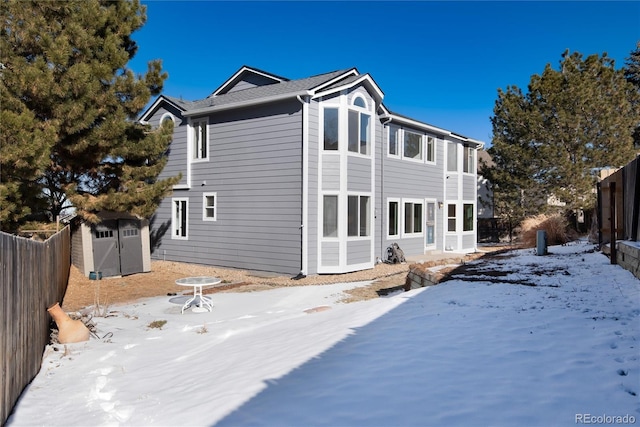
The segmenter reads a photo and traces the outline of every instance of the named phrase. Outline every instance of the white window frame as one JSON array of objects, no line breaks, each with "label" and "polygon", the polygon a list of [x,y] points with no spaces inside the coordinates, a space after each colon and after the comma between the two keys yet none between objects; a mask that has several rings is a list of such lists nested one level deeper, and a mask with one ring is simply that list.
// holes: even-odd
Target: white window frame
[{"label": "white window frame", "polygon": [[[424,139],[425,135],[419,132],[412,130],[403,129],[402,132],[401,142],[402,144],[402,159],[410,161],[420,163],[424,163],[425,155]],[[420,158],[407,157],[405,151],[405,141],[407,133],[419,136],[420,138]]]},{"label": "white window frame", "polygon": [[[458,172],[459,168],[458,161],[459,154],[458,153],[458,143],[451,141],[447,141],[446,144],[447,156],[446,167],[446,171],[449,172]],[[453,152],[455,156],[453,166],[454,164],[455,169],[450,169],[450,155],[452,151],[448,147],[452,147],[454,148]]]},{"label": "white window frame", "polygon": [[[445,204],[446,208],[446,219],[447,217],[446,226],[446,233],[452,234],[456,234],[458,231],[458,203],[454,202],[449,202]],[[454,220],[455,228],[454,230],[450,230],[449,227],[449,221],[453,219]],[[453,205],[455,209],[454,216],[450,216],[449,213],[449,207]]]},{"label": "white window frame", "polygon": [[[218,203],[217,192],[203,192],[202,204],[203,208],[202,212],[203,214],[203,221],[217,221]],[[213,206],[207,205],[207,197],[214,197],[214,202]],[[213,216],[207,216],[207,209],[213,209]]]},{"label": "white window frame", "polygon": [[[325,193],[321,195],[320,212],[321,213],[320,220],[321,218],[320,234],[323,240],[332,240],[337,241],[340,237],[340,227],[340,195],[337,193]],[[336,203],[336,218],[335,216],[336,225],[335,236],[326,236],[324,233],[324,229],[325,217],[324,219],[325,211],[324,197],[335,197]]]},{"label": "white window frame", "polygon": [[[401,128],[397,126],[393,125],[388,125],[390,126],[386,126],[387,146],[387,157],[397,158],[397,159],[401,158],[401,142],[400,144],[401,136]],[[390,152],[391,144],[392,129],[395,133],[396,153],[394,154]]]},{"label": "white window frame", "polygon": [[[171,199],[172,206],[171,211],[171,219],[172,239],[181,240],[188,240],[189,220],[189,197],[177,197]],[[176,203],[182,204],[184,201],[184,207],[182,210],[182,215],[184,215],[184,221],[181,221],[179,225],[176,222],[176,218],[178,213]],[[177,235],[177,232],[182,229],[183,225],[181,224],[184,222],[184,235]]]},{"label": "white window frame", "polygon": [[[347,240],[370,239],[372,235],[372,220],[371,216],[373,199],[370,194],[354,193],[347,193],[347,207],[346,211],[347,219]],[[349,223],[348,219],[349,211],[349,197],[355,197],[357,201],[356,207],[357,233],[356,235],[349,235]],[[365,217],[367,222],[366,227],[366,234],[362,235],[362,227],[361,220],[362,216],[361,207],[361,198],[365,197],[368,198],[368,210]]]},{"label": "white window frame", "polygon": [[[323,116],[320,118],[321,132],[321,140],[320,138],[321,145],[321,149],[323,153],[332,153],[339,154],[340,152],[341,127],[340,124],[340,109],[339,105],[333,105],[329,104],[322,107],[321,111]],[[325,132],[325,113],[328,109],[337,111],[337,146],[335,150],[330,150],[325,148],[324,134]]]},{"label": "white window frame", "polygon": [[[425,152],[424,154],[426,164],[436,164],[436,138],[427,134],[424,138],[425,140]],[[429,160],[429,154],[431,154],[432,160]]]},{"label": "white window frame", "polygon": [[471,174],[475,174],[475,149],[469,145],[463,145],[463,173],[473,175]]},{"label": "white window frame", "polygon": [[[402,221],[401,232],[401,236],[409,238],[412,237],[420,237],[424,236],[425,212],[425,208],[424,199],[402,199],[401,217]],[[410,232],[405,231],[407,226],[406,221],[406,212],[408,203],[411,203],[413,207],[418,204],[422,206],[421,213],[421,217],[419,222],[421,231],[419,232],[412,231]],[[415,210],[412,206],[412,214],[411,216],[413,225],[412,229],[415,230]]]},{"label": "white window frame", "polygon": [[176,119],[174,115],[168,112],[165,112],[161,117],[159,121],[158,126],[161,126],[163,122],[167,119],[169,119],[173,121],[175,127],[176,123]]},{"label": "white window frame", "polygon": [[[367,108],[367,102],[363,97],[358,95],[353,98],[351,104],[348,108],[347,113],[347,138],[346,142],[347,148],[347,153],[350,155],[358,155],[366,157],[371,157],[373,149],[373,134],[374,122],[372,114]],[[351,130],[350,126],[351,122],[350,118],[351,112],[357,113],[357,133],[358,137],[357,144],[357,151],[350,150],[349,143],[350,142]],[[369,122],[366,137],[366,153],[361,152],[362,124],[362,117],[363,115],[367,116]],[[357,106],[355,105],[355,101],[359,99],[363,100],[365,107]]]},{"label": "white window frame", "polygon": [[[462,207],[461,217],[462,227],[462,232],[471,234],[475,231],[476,225],[476,219],[475,221],[476,215],[476,204],[471,202],[464,202],[463,200]],[[465,208],[468,206],[472,206],[471,225],[471,229],[465,229]]]},{"label": "white window frame", "polygon": [[[190,158],[191,162],[203,162],[209,160],[210,150],[209,142],[210,138],[209,121],[208,116],[196,119],[191,119],[189,126],[189,136]],[[205,141],[201,141],[199,137],[200,133],[196,131],[196,124],[199,124],[204,122],[205,130]],[[203,144],[206,151],[206,157],[199,157]]]},{"label": "white window frame", "polygon": [[[402,215],[401,198],[388,198],[387,201],[386,227],[386,237],[390,239],[391,238],[396,238],[400,237],[400,235],[402,228]],[[397,203],[396,222],[396,228],[397,226],[396,234],[389,234],[390,227],[390,223],[391,203]]]},{"label": "white window frame", "polygon": [[[436,199],[427,198],[424,202],[424,213],[423,211],[424,221],[423,229],[424,233],[424,242],[425,250],[431,250],[435,248],[437,240],[438,216],[438,205]],[[428,244],[426,241],[427,237],[427,230],[428,208],[428,204],[433,204],[434,211],[433,214],[433,243]]]}]

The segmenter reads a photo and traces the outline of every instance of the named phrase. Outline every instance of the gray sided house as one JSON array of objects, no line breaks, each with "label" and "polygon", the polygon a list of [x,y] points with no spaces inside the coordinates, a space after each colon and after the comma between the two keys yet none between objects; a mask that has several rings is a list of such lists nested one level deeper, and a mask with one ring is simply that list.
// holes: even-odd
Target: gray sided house
[{"label": "gray sided house", "polygon": [[384,94],[369,74],[361,74],[354,68],[292,81],[254,68],[242,67],[206,99],[191,102],[161,95],[140,118],[155,127],[166,119],[175,122],[174,135],[163,177],[182,174],[182,181],[174,187],[173,194],[163,200],[150,224],[152,258],[157,259],[292,274],[333,274],[372,268],[377,261],[386,259],[387,248],[395,242],[409,255],[448,251],[458,253],[474,252],[476,245],[477,186],[476,153],[483,143],[392,112],[382,104]]}]

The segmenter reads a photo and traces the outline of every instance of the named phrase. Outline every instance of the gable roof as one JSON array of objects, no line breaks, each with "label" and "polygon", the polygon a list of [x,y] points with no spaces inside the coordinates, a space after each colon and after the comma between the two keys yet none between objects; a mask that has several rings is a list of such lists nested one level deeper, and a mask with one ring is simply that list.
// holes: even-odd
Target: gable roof
[{"label": "gable roof", "polygon": [[336,81],[346,75],[351,75],[354,69],[348,70],[340,70],[296,80],[289,80],[278,83],[264,85],[231,92],[215,96],[192,102],[183,115],[190,116],[205,114],[212,111],[235,108],[269,102],[301,96],[314,95],[314,88],[321,87],[326,83]]},{"label": "gable roof", "polygon": [[272,83],[278,83],[289,80],[289,79],[251,67],[243,66],[212,93],[209,96],[209,98],[225,93],[228,91],[239,82],[251,75],[259,76],[264,78],[268,81],[272,81]]},{"label": "gable roof", "polygon": [[178,109],[182,111],[186,111],[189,107],[190,102],[186,102],[180,99],[163,95],[161,94],[152,104],[141,116],[139,120],[142,123],[146,123],[160,105],[164,102],[169,104]]},{"label": "gable roof", "polygon": [[[380,117],[386,123],[395,122],[456,139],[479,148],[484,147],[484,142],[480,141],[392,112],[382,102],[384,94],[369,74],[360,74],[356,68],[343,69],[300,79],[292,80],[248,66],[243,66],[206,98],[194,101],[185,101],[178,98],[162,95],[143,114],[140,121],[144,123],[162,102],[167,102],[182,111],[184,117],[203,115],[212,112],[244,107],[282,100],[305,96],[316,98],[329,95],[359,85],[364,85],[376,100]],[[259,76],[265,83],[261,85],[235,90],[230,90],[237,84],[251,75]]]}]

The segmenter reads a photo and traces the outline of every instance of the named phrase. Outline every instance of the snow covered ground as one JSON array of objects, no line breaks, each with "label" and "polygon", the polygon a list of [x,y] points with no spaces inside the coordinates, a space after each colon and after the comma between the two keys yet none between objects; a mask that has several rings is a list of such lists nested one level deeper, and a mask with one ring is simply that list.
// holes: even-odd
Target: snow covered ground
[{"label": "snow covered ground", "polygon": [[[583,242],[560,247],[550,247],[548,256],[535,256],[531,250],[521,250],[491,260],[466,264],[467,271],[437,286],[351,304],[339,303],[343,291],[359,284],[283,288],[253,293],[215,293],[212,313],[179,312],[184,296],[154,298],[115,308],[112,317],[94,318],[101,336],[110,332],[113,336],[73,345],[48,347],[41,371],[24,393],[7,425],[12,426],[211,426],[480,426],[543,426],[640,421],[640,281]],[[166,320],[162,329],[149,327],[154,321]]]}]

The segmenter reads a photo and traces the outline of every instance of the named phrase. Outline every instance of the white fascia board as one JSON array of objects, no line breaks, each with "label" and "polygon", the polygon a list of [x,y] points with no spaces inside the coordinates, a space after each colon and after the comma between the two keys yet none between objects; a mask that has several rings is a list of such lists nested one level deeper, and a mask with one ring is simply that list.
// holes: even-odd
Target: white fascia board
[{"label": "white fascia board", "polygon": [[354,81],[331,89],[326,91],[317,91],[313,97],[315,99],[328,95],[339,92],[346,89],[349,89],[362,83],[366,83],[369,88],[372,89],[373,94],[377,99],[379,104],[382,100],[384,94],[373,80],[367,73],[360,78]]},{"label": "white fascia board", "polygon": [[423,123],[415,120],[400,116],[390,113],[388,113],[380,116],[381,119],[389,118],[393,122],[397,122],[402,123],[422,129],[442,134],[449,137],[454,138],[460,141],[468,143],[474,145],[476,149],[481,149],[485,144],[484,142],[456,134],[450,131]]},{"label": "white fascia board", "polygon": [[160,95],[147,110],[143,113],[138,121],[143,124],[147,124],[151,114],[158,108],[161,103],[165,102],[180,110],[184,111],[184,108],[172,102],[167,98],[162,95]]},{"label": "white fascia board", "polygon": [[464,142],[475,146],[476,149],[480,149],[484,147],[484,142],[480,141],[460,135],[454,133],[450,133],[450,136]]},{"label": "white fascia board", "polygon": [[282,78],[247,66],[243,66],[235,73],[228,79],[217,89],[211,94],[207,97],[210,98],[216,96],[225,89],[226,89],[229,84],[235,81],[236,78],[246,71],[269,78],[273,80],[280,81],[280,82],[287,81]]},{"label": "white fascia board", "polygon": [[353,68],[340,75],[313,88],[313,91],[316,93],[320,91],[324,88],[332,85],[338,81],[343,79],[352,75],[357,76],[358,74],[357,69]]},{"label": "white fascia board", "polygon": [[240,108],[263,104],[273,102],[294,98],[311,95],[310,92],[305,90],[297,92],[277,95],[232,103],[220,105],[219,106],[215,105],[192,110],[186,111],[182,115],[186,117],[190,117],[215,112]]},{"label": "white fascia board", "polygon": [[417,128],[434,132],[448,136],[453,135],[450,131],[423,123],[416,120],[411,119],[393,114],[389,113],[382,116],[381,115],[381,119],[387,118],[391,119],[391,122],[397,122],[409,125]]}]

